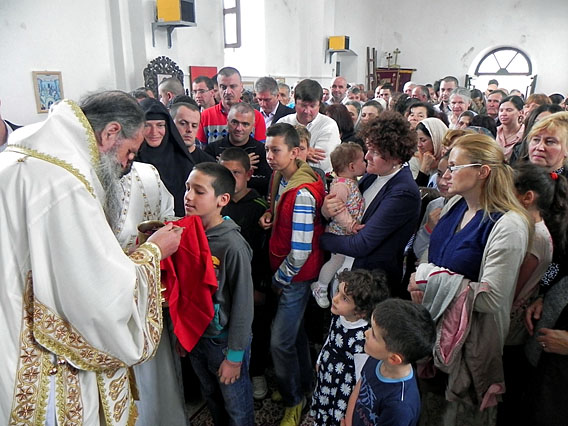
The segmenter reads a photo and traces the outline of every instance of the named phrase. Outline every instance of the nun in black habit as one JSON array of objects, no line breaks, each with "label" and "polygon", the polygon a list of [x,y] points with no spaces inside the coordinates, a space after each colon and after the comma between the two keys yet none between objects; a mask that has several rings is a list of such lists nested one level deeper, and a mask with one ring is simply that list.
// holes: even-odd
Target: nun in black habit
[{"label": "nun in black habit", "polygon": [[163,120],[165,123],[165,134],[160,144],[152,143],[152,147],[146,139],[142,144],[137,155],[137,161],[148,163],[154,165],[159,172],[162,180],[167,188],[174,198],[174,207],[175,215],[179,217],[185,216],[184,203],[185,183],[191,171],[195,165],[185,144],[165,106],[155,99],[145,99],[140,102],[140,105],[145,112],[146,120]]}]

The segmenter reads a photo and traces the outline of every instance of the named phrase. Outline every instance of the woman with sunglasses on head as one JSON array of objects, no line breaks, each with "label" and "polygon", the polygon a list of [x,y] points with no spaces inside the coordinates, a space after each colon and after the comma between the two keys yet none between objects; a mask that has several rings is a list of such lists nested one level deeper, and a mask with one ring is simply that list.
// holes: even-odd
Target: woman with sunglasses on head
[{"label": "woman with sunglasses on head", "polygon": [[[474,134],[459,138],[450,152],[447,169],[443,176],[447,180],[448,192],[453,197],[443,209],[441,218],[431,234],[428,255],[428,263],[421,264],[410,281],[409,290],[415,302],[424,304],[442,329],[434,351],[435,366],[450,373],[446,376],[438,370],[436,383],[446,383],[438,397],[441,408],[432,409],[429,397],[424,398],[424,414],[428,424],[454,424],[493,425],[497,401],[496,396],[504,391],[504,383],[501,356],[510,321],[510,312],[519,270],[527,249],[531,227],[529,216],[520,204],[513,191],[512,169],[505,163],[503,151],[489,136]],[[462,319],[462,323],[451,323],[454,314]],[[452,395],[451,401],[444,400],[440,395]],[[444,340],[451,335],[450,341]]]}]

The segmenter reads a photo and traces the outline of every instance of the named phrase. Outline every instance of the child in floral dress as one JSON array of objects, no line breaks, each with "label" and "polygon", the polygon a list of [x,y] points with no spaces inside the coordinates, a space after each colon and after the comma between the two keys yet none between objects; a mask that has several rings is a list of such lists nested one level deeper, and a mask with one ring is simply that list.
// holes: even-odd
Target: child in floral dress
[{"label": "child in floral dress", "polygon": [[388,297],[388,289],[385,276],[382,272],[371,272],[364,270],[343,271],[338,275],[339,285],[337,294],[333,297],[331,309],[332,316],[329,334],[319,355],[316,367],[317,375],[317,384],[313,394],[310,414],[314,419],[316,425],[339,425],[345,413],[351,392],[359,377],[359,373],[367,358],[364,352],[365,338],[364,334],[369,326],[368,319],[375,305]]}]

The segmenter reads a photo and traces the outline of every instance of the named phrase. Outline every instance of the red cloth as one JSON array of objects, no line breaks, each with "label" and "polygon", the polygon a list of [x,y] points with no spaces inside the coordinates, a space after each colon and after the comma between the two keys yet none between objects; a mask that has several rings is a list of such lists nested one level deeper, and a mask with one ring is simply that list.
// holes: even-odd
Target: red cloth
[{"label": "red cloth", "polygon": [[199,216],[188,216],[172,223],[178,226],[184,227],[179,248],[176,253],[161,262],[162,278],[162,284],[166,289],[164,296],[168,302],[175,333],[181,344],[187,351],[191,351],[205,331],[214,316],[214,309],[212,297],[217,290],[218,284],[207,239]]}]

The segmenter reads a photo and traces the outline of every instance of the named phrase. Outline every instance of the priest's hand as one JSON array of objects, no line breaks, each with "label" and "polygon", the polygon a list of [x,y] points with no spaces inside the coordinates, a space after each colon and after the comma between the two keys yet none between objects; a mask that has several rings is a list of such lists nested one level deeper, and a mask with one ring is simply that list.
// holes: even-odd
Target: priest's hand
[{"label": "priest's hand", "polygon": [[221,363],[218,372],[219,380],[222,384],[229,385],[234,383],[240,378],[241,368],[241,362],[233,362],[226,359]]},{"label": "priest's hand", "polygon": [[182,233],[184,228],[182,227],[174,226],[171,222],[161,228],[153,234],[148,238],[148,242],[151,242],[157,245],[160,249],[162,255],[161,260],[165,259],[171,255],[176,252],[179,246]]}]

